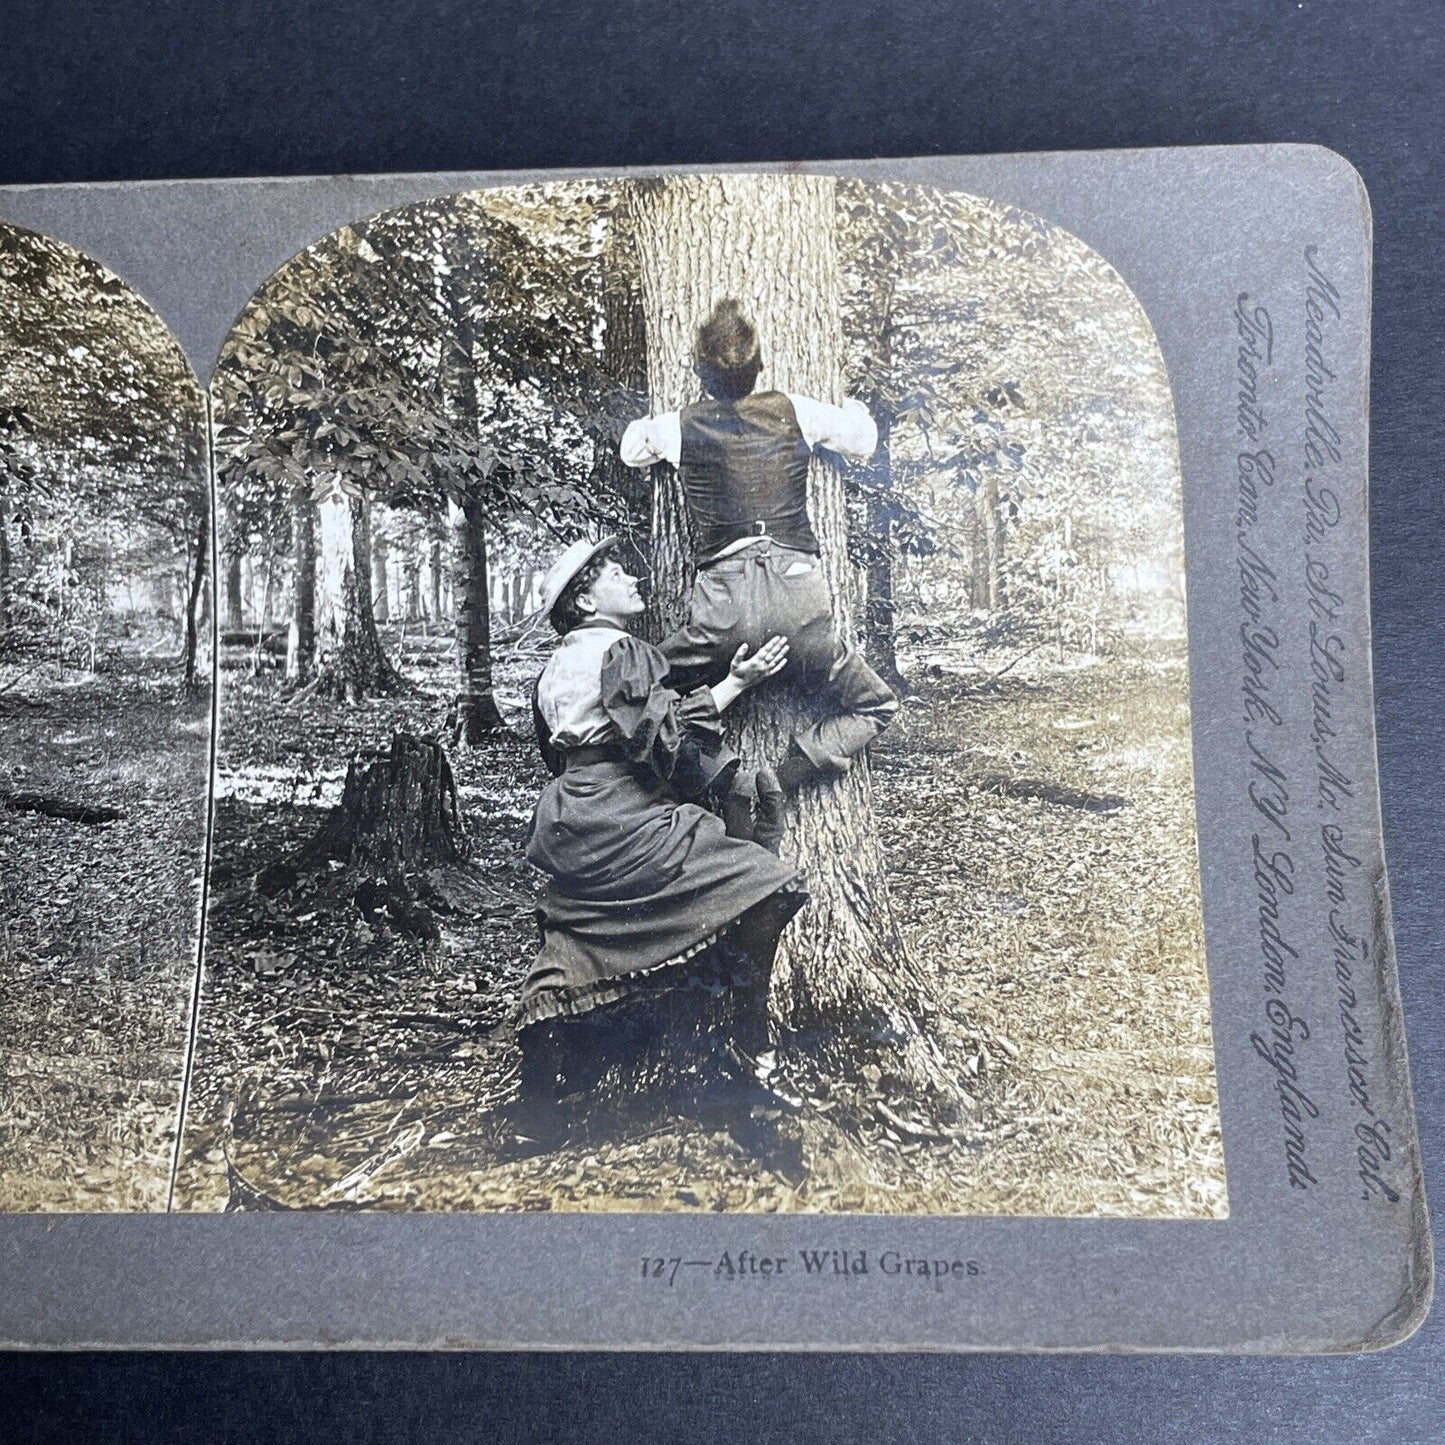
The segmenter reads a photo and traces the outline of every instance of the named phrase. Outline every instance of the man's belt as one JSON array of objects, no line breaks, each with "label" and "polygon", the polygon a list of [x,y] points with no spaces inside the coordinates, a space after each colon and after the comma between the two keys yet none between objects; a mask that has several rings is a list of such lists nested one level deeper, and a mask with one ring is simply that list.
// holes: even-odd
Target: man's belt
[{"label": "man's belt", "polygon": [[[719,563],[750,558],[760,558],[772,555],[774,548],[807,556],[820,556],[819,552],[795,541],[782,540],[776,533],[759,531],[735,539],[718,552],[698,557],[695,564],[701,571]],[[766,524],[760,522],[753,525],[760,529]],[[736,545],[744,540],[747,545],[743,546]]]},{"label": "man's belt", "polygon": [[567,749],[563,754],[566,767],[570,768],[602,763],[626,763],[630,761],[620,747],[614,744],[598,744]]}]

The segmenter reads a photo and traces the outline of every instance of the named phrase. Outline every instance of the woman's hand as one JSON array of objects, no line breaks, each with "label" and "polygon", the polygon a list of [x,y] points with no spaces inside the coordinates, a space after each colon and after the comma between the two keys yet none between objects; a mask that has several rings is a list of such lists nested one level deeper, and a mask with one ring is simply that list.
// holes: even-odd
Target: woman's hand
[{"label": "woman's hand", "polygon": [[746,690],[779,673],[787,663],[789,645],[785,636],[775,635],[766,642],[750,658],[748,645],[744,643],[739,647],[730,664],[730,676],[741,690]]},{"label": "woman's hand", "polygon": [[737,650],[731,662],[728,676],[710,688],[716,710],[721,713],[746,691],[781,671],[787,662],[789,644],[785,637],[778,635],[771,638],[750,657],[747,644],[742,644]]}]

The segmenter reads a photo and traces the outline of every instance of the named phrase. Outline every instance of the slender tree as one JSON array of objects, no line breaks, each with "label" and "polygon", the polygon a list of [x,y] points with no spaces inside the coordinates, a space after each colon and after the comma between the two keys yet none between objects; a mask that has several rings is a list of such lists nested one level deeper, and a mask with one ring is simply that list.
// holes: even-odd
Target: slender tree
[{"label": "slender tree", "polygon": [[314,677],[316,658],[316,581],[317,547],[316,509],[313,497],[314,485],[304,478],[293,487],[291,496],[292,584],[292,603],[288,634],[285,674],[288,684],[294,688],[309,682]]},{"label": "slender tree", "polygon": [[21,453],[20,438],[32,420],[18,407],[0,407],[0,648],[8,643],[11,620],[12,554],[9,530],[14,498],[31,480],[30,470]]},{"label": "slender tree", "polygon": [[[632,208],[624,205],[613,209],[607,227],[601,260],[602,366],[613,385],[602,399],[595,457],[595,483],[599,493],[612,493],[621,498],[624,524],[620,537],[618,556],[623,565],[640,577],[647,577],[651,569],[649,540],[652,508],[651,488],[645,475],[622,464],[617,446],[626,423],[645,412],[648,386],[646,328],[636,249],[631,231]],[[659,599],[654,591],[643,624],[643,631],[655,641],[663,635]]]},{"label": "slender tree", "polygon": [[486,515],[483,501],[469,490],[452,507],[453,561],[456,636],[458,652],[459,686],[454,708],[453,735],[456,741],[477,745],[487,735],[505,728],[493,692]]},{"label": "slender tree", "polygon": [[211,529],[209,511],[200,517],[194,543],[194,553],[190,564],[191,572],[186,605],[182,687],[187,694],[194,694],[200,690],[198,667],[200,648],[201,629],[205,612],[205,588],[211,548]]},{"label": "slender tree", "polygon": [[376,622],[381,624],[390,623],[390,584],[389,567],[390,545],[388,537],[378,528],[375,514],[372,516],[372,529],[371,588],[373,608]]},{"label": "slender tree", "polygon": [[318,550],[316,631],[318,652],[315,688],[339,700],[358,701],[370,695],[398,691],[402,681],[384,652],[376,628],[371,596],[370,503],[362,491],[344,486],[338,478],[326,487],[318,502]]}]

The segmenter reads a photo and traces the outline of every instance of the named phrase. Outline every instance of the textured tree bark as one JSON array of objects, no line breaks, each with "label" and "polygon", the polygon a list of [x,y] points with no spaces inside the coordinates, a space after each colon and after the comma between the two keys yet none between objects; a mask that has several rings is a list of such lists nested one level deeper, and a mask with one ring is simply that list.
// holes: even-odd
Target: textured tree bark
[{"label": "textured tree bark", "polygon": [[894,548],[889,500],[893,483],[890,454],[892,415],[881,408],[877,416],[879,443],[871,469],[874,488],[869,500],[869,524],[873,545],[865,580],[865,649],[870,665],[891,685],[900,686],[902,682],[898,669],[896,651],[896,611],[894,595]]},{"label": "textured tree bark", "polygon": [[[842,350],[834,184],[831,178],[715,176],[664,179],[636,186],[632,218],[641,263],[651,409],[672,410],[699,395],[690,360],[694,328],[720,297],[737,296],[760,330],[764,369],[760,386],[840,401]],[[807,788],[790,804],[783,856],[805,867],[812,902],[787,929],[775,968],[771,1001],[776,1020],[809,1042],[820,1062],[855,1076],[859,1065],[872,1060],[907,1086],[948,1094],[939,1053],[925,1030],[930,988],[895,926],[874,818],[869,767],[861,757],[846,777]],[[684,503],[677,474],[663,465],[654,469],[653,573],[659,617],[668,628],[684,621],[693,576]],[[809,487],[810,516],[820,541],[840,635],[853,636],[850,600],[857,586],[846,551],[846,516],[842,480],[835,467],[815,457]],[[753,763],[777,761],[815,704],[794,689],[770,684],[749,695],[728,717],[740,751]]]},{"label": "textured tree bark", "polygon": [[349,766],[342,798],[298,859],[298,865],[339,862],[375,877],[401,884],[414,871],[466,861],[471,850],[462,824],[451,766],[441,745],[398,733],[393,736],[388,753],[354,759]]},{"label": "textured tree bark", "polygon": [[455,621],[459,675],[454,714],[453,741],[475,745],[505,727],[496,704],[492,680],[488,566],[484,510],[479,500],[468,492],[459,506],[453,504],[452,515]]},{"label": "textured tree bark", "polygon": [[357,702],[368,696],[399,691],[404,684],[381,648],[371,604],[369,504],[363,496],[348,496],[337,483],[319,502],[319,554],[316,627],[319,657],[314,684],[317,690],[338,700]]},{"label": "textured tree bark", "polygon": [[316,511],[311,485],[308,481],[296,487],[292,493],[293,585],[292,613],[289,626],[285,676],[292,687],[308,683],[314,675],[316,654],[316,574],[317,554]]}]

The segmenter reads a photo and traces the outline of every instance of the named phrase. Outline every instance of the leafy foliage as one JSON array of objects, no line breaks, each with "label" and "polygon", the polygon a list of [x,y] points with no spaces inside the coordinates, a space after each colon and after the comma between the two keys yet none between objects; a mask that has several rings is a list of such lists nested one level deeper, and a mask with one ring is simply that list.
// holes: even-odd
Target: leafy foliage
[{"label": "leafy foliage", "polygon": [[[1172,402],[1157,344],[1137,302],[1112,267],[1076,239],[1028,213],[969,196],[903,185],[840,185],[851,386],[872,403],[889,433],[891,470],[882,531],[877,506],[866,511],[873,472],[857,479],[858,515],[874,518],[874,535],[858,548],[862,561],[879,547],[903,566],[911,625],[948,624],[949,615],[981,608],[991,619],[1087,648],[1120,623],[1141,596],[1169,607],[1181,556]],[[995,587],[982,585],[992,567]]]},{"label": "leafy foliage", "polygon": [[[329,693],[289,698],[266,676],[227,682],[214,883],[235,895],[216,912],[187,1182],[191,1202],[210,1203],[223,1179],[224,1092],[255,1076],[293,1083],[320,1144],[287,1160],[257,1110],[258,1144],[293,1191],[333,1189],[369,1160],[392,1172],[363,1180],[367,1202],[445,1207],[597,1207],[630,1195],[638,1177],[673,1181],[663,1208],[897,1208],[900,1186],[940,1207],[1017,1211],[1216,1212],[1220,1164],[1194,918],[1145,916],[1143,898],[1177,900],[1191,884],[1185,711],[1180,657],[1033,660],[1015,675],[1000,639],[1104,653],[1129,625],[1156,637],[1177,617],[1178,480],[1169,389],[1147,322],[1118,275],[1077,240],[1009,207],[913,187],[839,183],[848,386],[878,417],[886,447],[873,466],[850,471],[853,561],[891,569],[906,665],[917,674],[912,707],[878,749],[878,790],[894,891],[920,951],[940,960],[942,1040],[983,1105],[972,1153],[936,1156],[879,1125],[867,1140],[873,1175],[819,1167],[802,1199],[702,1136],[631,1144],[498,1169],[484,1156],[482,1115],[508,1093],[513,1061],[490,1031],[508,1015],[534,944],[530,876],[518,850],[541,771],[516,737],[494,737],[455,764],[476,846],[514,897],[432,944],[398,939],[315,888],[288,913],[245,882],[309,833],[350,758],[400,725],[435,734],[456,697],[437,670],[463,633],[446,564],[448,514],[482,515],[494,574],[530,586],[561,538],[637,520],[611,460],[621,426],[643,406],[635,385],[641,338],[622,359],[614,319],[633,279],[615,209],[627,186],[587,182],[440,198],[356,222],[301,252],[267,282],[238,321],[214,377],[224,556],[264,561],[260,623],[284,614],[285,560],[317,501],[368,522],[400,606],[387,639],[411,687],[364,709],[337,709]],[[165,328],[117,278],[55,243],[0,227],[0,535],[18,543],[2,627],[93,665],[123,588],[156,581],[174,612],[185,597],[206,515],[201,397]],[[540,657],[511,591],[495,605],[516,625],[497,664],[507,718],[521,718]],[[93,851],[154,868],[180,792],[141,798],[142,758],[127,800],[151,830],[141,847]],[[72,864],[43,824],[26,818],[21,842],[58,898]],[[1026,1056],[1000,1078],[962,1028],[981,1013]],[[1058,1077],[1082,1059],[1098,1088],[1058,1099]],[[315,1103],[339,1094],[349,1100],[349,1142]],[[410,1163],[384,1151],[404,1103]],[[233,643],[261,666],[266,626]],[[144,1155],[165,1152],[148,1102]],[[382,1099],[375,1121],[357,1115],[366,1093]],[[364,572],[353,529],[351,594]],[[192,858],[166,884],[191,886]]]},{"label": "leafy foliage", "polygon": [[198,539],[209,513],[209,486],[204,467],[204,402],[179,345],[153,311],[119,277],[60,242],[9,226],[0,226],[0,525],[5,528],[9,630],[0,625],[10,646],[69,646],[77,625],[93,639],[107,617],[112,586],[122,571],[131,580],[191,575]]},{"label": "leafy foliage", "polygon": [[497,527],[519,517],[557,537],[613,514],[590,490],[592,453],[589,429],[606,423],[602,400],[609,390],[595,344],[597,261],[592,209],[585,196],[561,200],[546,187],[505,197],[457,196],[400,208],[344,229],[297,256],[271,278],[240,318],[228,342],[216,375],[222,482],[229,509],[241,530],[274,538],[292,488],[302,483],[324,495],[334,483],[394,508],[437,509],[473,496]]}]

